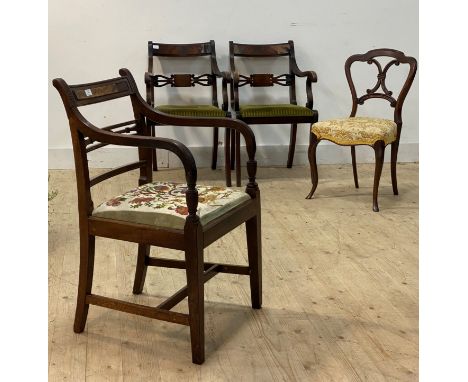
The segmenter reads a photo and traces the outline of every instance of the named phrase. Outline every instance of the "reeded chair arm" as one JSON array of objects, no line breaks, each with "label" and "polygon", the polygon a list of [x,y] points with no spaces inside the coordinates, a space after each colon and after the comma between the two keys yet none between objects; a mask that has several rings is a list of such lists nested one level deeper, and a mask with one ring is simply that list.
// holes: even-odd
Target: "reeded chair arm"
[{"label": "reeded chair arm", "polygon": [[306,84],[307,102],[306,107],[310,108],[311,110],[313,107],[313,102],[312,83],[318,82],[317,81],[317,74],[313,71],[301,71],[298,67],[296,61],[294,60],[291,66],[291,72],[298,77],[307,77]]},{"label": "reeded chair arm", "polygon": [[173,152],[181,161],[184,167],[187,186],[186,201],[189,214],[193,216],[196,214],[198,202],[198,194],[196,190],[197,170],[195,160],[191,152],[185,145],[178,141],[171,139],[139,135],[128,135],[100,129],[90,123],[84,118],[80,116],[78,118],[77,129],[94,141],[121,146],[128,146],[141,148],[158,149],[163,149]]}]

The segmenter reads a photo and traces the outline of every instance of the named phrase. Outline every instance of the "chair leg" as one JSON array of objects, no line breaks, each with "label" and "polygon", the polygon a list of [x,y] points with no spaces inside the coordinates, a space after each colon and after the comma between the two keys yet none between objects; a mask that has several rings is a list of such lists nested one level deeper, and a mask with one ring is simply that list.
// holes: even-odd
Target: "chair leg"
[{"label": "chair leg", "polygon": [[235,168],[235,161],[236,145],[235,147],[236,141],[236,131],[237,130],[233,129],[231,131],[231,160],[230,164],[231,170],[234,170]]},{"label": "chair leg", "polygon": [[391,172],[392,186],[394,195],[398,195],[399,194],[397,184],[397,176],[396,172],[397,158],[398,153],[399,143],[400,142],[396,141],[391,144]]},{"label": "chair leg", "polygon": [[231,146],[230,142],[231,132],[229,128],[225,128],[225,143],[224,147],[225,157],[225,173],[226,185],[227,187],[231,187],[232,183],[231,182],[231,158],[230,154]]},{"label": "chair leg", "polygon": [[218,144],[219,134],[219,128],[215,127],[214,126],[213,133],[213,142],[212,161],[211,167],[214,171],[216,169],[217,165]]},{"label": "chair leg", "polygon": [[356,161],[355,146],[351,146],[352,165],[353,169],[353,174],[354,178],[355,188],[359,188],[358,177]]},{"label": "chair leg", "polygon": [[373,212],[379,212],[378,199],[378,193],[379,183],[383,166],[384,161],[385,145],[383,141],[377,141],[373,146],[375,153],[375,173],[374,177],[373,198]]},{"label": "chair leg", "polygon": [[254,309],[260,309],[262,304],[262,256],[261,233],[261,216],[259,214],[246,222],[246,230],[248,253],[249,266],[251,271],[250,276],[251,302]]},{"label": "chair leg", "polygon": [[147,263],[146,259],[150,257],[150,245],[142,244],[138,244],[138,253],[137,260],[133,290],[133,294],[141,294],[143,290],[144,285],[147,271]]},{"label": "chair leg", "polygon": [[318,181],[318,175],[316,159],[316,149],[319,142],[315,134],[314,135],[311,131],[310,136],[310,140],[308,152],[308,156],[310,165],[312,188],[306,199],[311,199],[317,187]]},{"label": "chair leg", "polygon": [[204,270],[202,232],[200,224],[190,227],[188,231],[186,227],[187,250],[185,250],[186,272],[188,292],[189,323],[190,328],[192,355],[192,362],[196,364],[202,364],[205,359],[204,319],[204,281],[203,277]]},{"label": "chair leg", "polygon": [[[155,148],[153,151],[152,149],[152,155],[153,171],[158,171],[157,158],[157,153]],[[151,136],[153,137],[157,136],[155,134],[155,127],[156,126],[152,125],[150,127]]]},{"label": "chair leg", "polygon": [[86,296],[91,293],[94,266],[95,246],[95,237],[87,234],[87,233],[80,234],[80,259],[79,278],[77,302],[74,324],[74,333],[82,333],[85,327],[89,308],[89,304],[86,304]]},{"label": "chair leg", "polygon": [[241,168],[240,147],[240,132],[236,131],[235,140],[235,159],[236,179],[236,186],[239,187],[241,186]]},{"label": "chair leg", "polygon": [[291,124],[290,139],[289,149],[288,156],[287,164],[287,168],[292,168],[295,150],[296,140],[297,128],[297,124]]}]

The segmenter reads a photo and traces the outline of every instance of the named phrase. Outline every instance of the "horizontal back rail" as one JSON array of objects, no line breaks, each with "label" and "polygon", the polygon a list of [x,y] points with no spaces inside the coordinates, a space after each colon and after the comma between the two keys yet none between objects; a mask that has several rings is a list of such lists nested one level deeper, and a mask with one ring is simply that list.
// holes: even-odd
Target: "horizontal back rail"
[{"label": "horizontal back rail", "polygon": [[148,44],[148,48],[150,55],[154,56],[167,57],[190,57],[211,55],[212,51],[211,47],[210,42],[190,44],[167,44],[149,41]]},{"label": "horizontal back rail", "polygon": [[286,56],[290,55],[290,47],[289,43],[271,44],[242,44],[230,42],[232,43],[232,52],[234,56],[245,57],[265,57]]},{"label": "horizontal back rail", "polygon": [[134,93],[126,78],[121,77],[108,80],[85,84],[69,86],[72,92],[77,106],[83,106],[128,96]]}]

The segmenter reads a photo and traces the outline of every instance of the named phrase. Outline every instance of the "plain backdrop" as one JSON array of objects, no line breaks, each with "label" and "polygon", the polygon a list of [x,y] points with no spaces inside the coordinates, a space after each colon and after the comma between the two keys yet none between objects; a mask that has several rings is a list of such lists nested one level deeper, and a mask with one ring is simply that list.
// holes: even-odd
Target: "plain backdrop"
[{"label": "plain backdrop", "polygon": [[[63,77],[69,84],[90,82],[117,76],[119,68],[126,67],[133,73],[141,93],[145,95],[144,73],[147,69],[147,44],[149,40],[170,43],[188,43],[215,40],[220,70],[229,70],[228,40],[244,43],[274,43],[294,41],[297,61],[301,70],[315,70],[319,79],[313,88],[315,104],[321,119],[349,116],[351,104],[350,94],[343,68],[346,58],[353,54],[384,47],[397,49],[418,58],[418,1],[399,0],[384,2],[372,0],[339,0],[331,2],[303,0],[286,3],[276,0],[223,2],[211,0],[193,1],[183,0],[167,2],[157,1],[98,0],[90,1],[49,0],[49,168],[73,167],[71,144],[66,116],[59,95],[50,83],[54,77]],[[259,150],[260,165],[285,163],[290,129],[288,125],[254,126]],[[417,76],[403,110],[404,127],[400,147],[400,161],[418,161],[418,78]],[[158,135],[180,140],[192,148],[200,148],[196,153],[197,162],[202,165],[208,164],[213,131],[208,128],[177,128],[168,126],[158,128]],[[210,90],[202,87],[186,89],[168,88],[156,89],[157,103],[210,103]],[[102,106],[85,108],[84,114],[97,124],[103,126],[112,122],[124,120],[132,114],[125,98]],[[288,103],[288,88],[276,86],[272,88],[242,88],[241,101],[252,103]],[[155,60],[154,72],[204,74],[209,68],[208,60],[179,59],[175,62]],[[240,71],[279,74],[287,72],[287,59],[279,58],[271,60],[244,60],[238,64]],[[327,141],[319,146],[318,160],[327,163],[350,162],[349,151],[334,145],[326,150]],[[376,69],[374,65],[361,64],[364,68],[357,68],[358,89],[372,88],[376,81]],[[392,110],[385,101],[378,100],[367,103],[360,114],[392,118]],[[309,125],[301,124],[298,130],[296,163],[306,163]],[[112,159],[124,156],[122,150],[107,149],[100,157],[91,157],[91,166],[100,167],[116,164]],[[298,79],[297,104],[306,105],[305,79]],[[402,75],[390,73],[388,83],[390,90],[400,91]],[[364,149],[358,150],[358,161],[373,161],[373,151]]]}]

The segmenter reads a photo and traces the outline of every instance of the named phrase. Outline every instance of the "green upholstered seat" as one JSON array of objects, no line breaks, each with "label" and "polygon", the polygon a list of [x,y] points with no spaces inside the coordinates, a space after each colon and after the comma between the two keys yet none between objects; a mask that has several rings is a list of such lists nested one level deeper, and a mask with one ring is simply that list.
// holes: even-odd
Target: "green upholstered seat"
[{"label": "green upholstered seat", "polygon": [[225,117],[226,113],[221,109],[212,105],[160,105],[155,107],[157,110],[167,114],[190,117]]},{"label": "green upholstered seat", "polygon": [[287,116],[313,116],[313,111],[305,107],[296,105],[288,104],[279,104],[259,105],[255,105],[248,104],[240,106],[240,114],[242,118],[251,117],[264,117]]}]

